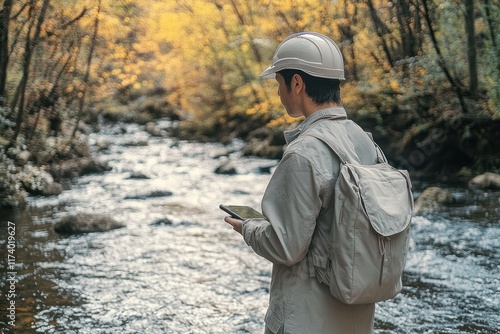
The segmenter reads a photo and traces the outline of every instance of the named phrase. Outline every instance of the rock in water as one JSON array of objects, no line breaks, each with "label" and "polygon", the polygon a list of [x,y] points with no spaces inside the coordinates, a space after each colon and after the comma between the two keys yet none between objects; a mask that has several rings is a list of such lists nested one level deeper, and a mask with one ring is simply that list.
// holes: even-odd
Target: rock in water
[{"label": "rock in water", "polygon": [[486,173],[479,175],[475,177],[469,181],[469,188],[483,189],[487,189],[496,190],[500,189],[500,174],[490,173],[492,172],[486,172]]},{"label": "rock in water", "polygon": [[226,161],[218,167],[216,168],[214,172],[217,174],[228,175],[236,175],[237,173],[237,171],[233,164],[229,161]]},{"label": "rock in water", "polygon": [[414,213],[416,215],[435,212],[440,210],[443,205],[450,204],[454,202],[454,198],[449,191],[438,187],[429,187],[424,190],[417,199],[415,204]]},{"label": "rock in water", "polygon": [[88,214],[81,213],[65,217],[54,226],[55,231],[60,234],[78,234],[96,232],[103,232],[123,227],[125,227],[112,218],[105,215],[99,214]]}]

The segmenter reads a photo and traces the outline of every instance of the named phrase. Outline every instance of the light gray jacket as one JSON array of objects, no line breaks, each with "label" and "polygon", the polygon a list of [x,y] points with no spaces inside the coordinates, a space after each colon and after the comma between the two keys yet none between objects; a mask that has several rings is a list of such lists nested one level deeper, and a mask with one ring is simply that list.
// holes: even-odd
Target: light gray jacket
[{"label": "light gray jacket", "polygon": [[312,130],[325,136],[333,132],[342,134],[344,141],[341,147],[348,148],[347,153],[351,158],[364,163],[376,163],[376,153],[374,144],[362,129],[350,120],[337,118],[347,115],[343,107],[319,110],[310,116],[295,129],[284,133],[288,146],[268,185],[262,200],[262,212],[269,220],[253,219],[244,221],[243,230],[244,241],[258,254],[273,263],[269,308],[265,317],[266,333],[320,334],[324,333],[353,334],[370,334],[373,330],[375,304],[355,305],[347,305],[337,300],[331,295],[327,286],[321,283],[314,277],[309,250],[327,242],[331,224],[334,219],[332,200],[333,186],[339,172],[340,162],[336,155],[321,141],[304,133]]}]

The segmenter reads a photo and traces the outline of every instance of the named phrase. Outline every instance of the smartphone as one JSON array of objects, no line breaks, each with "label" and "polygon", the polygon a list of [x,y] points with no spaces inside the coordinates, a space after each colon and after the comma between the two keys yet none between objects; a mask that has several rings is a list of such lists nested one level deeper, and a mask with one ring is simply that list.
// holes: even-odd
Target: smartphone
[{"label": "smartphone", "polygon": [[234,218],[243,220],[251,218],[266,218],[263,214],[249,206],[227,205],[222,204],[218,207],[224,211],[228,213]]}]

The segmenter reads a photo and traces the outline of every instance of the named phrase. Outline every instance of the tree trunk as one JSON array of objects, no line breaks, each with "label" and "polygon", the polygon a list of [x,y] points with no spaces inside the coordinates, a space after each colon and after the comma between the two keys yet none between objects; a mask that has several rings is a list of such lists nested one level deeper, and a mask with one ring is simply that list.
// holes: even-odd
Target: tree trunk
[{"label": "tree trunk", "polygon": [[[44,0],[37,21],[35,32],[33,38],[30,37],[31,29],[29,29],[26,37],[25,50],[23,62],[23,75],[20,83],[16,91],[11,107],[12,110],[15,110],[17,104],[17,114],[16,123],[13,136],[7,146],[9,148],[14,146],[21,131],[23,122],[24,115],[25,93],[28,81],[33,50],[38,42],[40,37],[41,27],[45,19],[46,12],[49,6],[50,0]],[[32,6],[29,10],[33,10]]]},{"label": "tree trunk", "polygon": [[9,59],[8,41],[9,33],[9,23],[13,0],[4,0],[3,6],[0,10],[0,106],[6,105],[6,92],[7,70]]},{"label": "tree trunk", "polygon": [[365,2],[369,8],[370,16],[376,32],[381,41],[383,49],[390,67],[394,67],[394,57],[390,48],[386,40],[386,35],[390,35],[390,31],[387,26],[379,16],[376,8],[372,1],[373,0],[365,0]]},{"label": "tree trunk", "polygon": [[497,54],[499,59],[500,57],[500,49],[497,49],[497,44],[498,34],[497,34],[495,22],[494,17],[494,13],[492,13],[492,9],[491,7],[490,0],[484,0],[484,8],[486,13],[486,17],[490,34],[490,38],[493,46],[498,52]]},{"label": "tree trunk", "polygon": [[436,36],[436,32],[434,28],[434,25],[431,19],[431,10],[428,3],[428,0],[422,0],[425,21],[429,30],[429,35],[431,39],[434,49],[437,55],[437,62],[443,71],[445,75],[452,87],[455,91],[460,102],[463,112],[467,113],[468,110],[464,100],[463,93],[463,88],[457,80],[452,76],[451,72],[448,68],[445,61],[439,44]]},{"label": "tree trunk", "polygon": [[89,52],[87,56],[86,63],[86,69],[85,74],[83,80],[84,86],[81,98],[79,102],[79,106],[75,124],[69,140],[69,144],[71,144],[76,135],[79,125],[81,119],[83,114],[83,110],[85,105],[85,101],[90,74],[91,65],[97,41],[99,26],[99,17],[101,10],[102,0],[99,0],[97,10],[96,17],[94,23],[94,29],[90,46]]},{"label": "tree trunk", "polygon": [[476,98],[478,94],[478,76],[476,44],[475,33],[475,29],[474,4],[474,0],[465,0],[465,24],[467,39],[467,54],[469,67],[470,89],[471,97]]}]

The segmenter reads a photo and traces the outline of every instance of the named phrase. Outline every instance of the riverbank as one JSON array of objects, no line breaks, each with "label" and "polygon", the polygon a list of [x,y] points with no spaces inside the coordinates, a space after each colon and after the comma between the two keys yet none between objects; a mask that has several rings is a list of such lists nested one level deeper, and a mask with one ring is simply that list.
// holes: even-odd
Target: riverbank
[{"label": "riverbank", "polygon": [[[122,115],[126,109],[119,111],[115,109],[102,115],[102,120],[93,119],[95,127],[81,126],[88,132],[80,134],[79,147],[73,150],[77,153],[45,165],[37,166],[29,151],[19,151],[12,159],[4,154],[0,162],[2,181],[0,185],[0,203],[5,207],[21,207],[25,205],[26,194],[50,196],[56,195],[70,186],[72,179],[91,173],[100,173],[109,170],[109,166],[95,159],[95,148],[106,149],[108,144],[103,142],[95,143],[93,152],[88,146],[88,137],[102,126],[115,123],[125,135],[127,124],[138,124],[151,136],[161,138],[173,138],[177,140],[187,140],[193,142],[219,142],[228,146],[235,140],[240,140],[243,144],[240,149],[243,156],[252,156],[270,159],[280,159],[286,146],[283,137],[283,131],[299,124],[284,124],[274,127],[269,127],[258,122],[236,117],[223,127],[208,127],[199,120],[185,117],[180,113],[157,101],[157,96],[149,99],[143,99],[129,112],[126,119]],[[431,164],[439,170],[432,169],[425,164],[420,165],[420,157],[425,155],[434,156],[446,148],[450,139],[445,132],[440,132],[442,137],[434,136],[435,142],[424,141],[420,144],[416,143],[412,152],[401,152],[401,147],[389,143],[385,135],[379,133],[380,144],[384,149],[390,162],[397,167],[409,170],[412,180],[433,184],[442,184],[446,187],[467,187],[472,179],[481,174],[482,167],[476,170],[471,166],[450,165],[454,160],[444,163],[449,155],[445,155]],[[476,188],[498,188],[497,177],[493,176],[479,183]],[[370,120],[365,117],[358,120],[365,129],[370,127]],[[132,140],[127,145],[143,146],[148,143]],[[488,141],[485,136],[479,146],[491,149],[492,145],[487,145]],[[169,127],[161,126],[166,123],[157,117],[167,116]],[[499,158],[496,153],[491,153],[490,161],[495,161]],[[491,123],[491,133],[495,134],[497,123]],[[493,165],[492,170],[497,170]],[[377,139],[377,133],[373,134]]]}]

